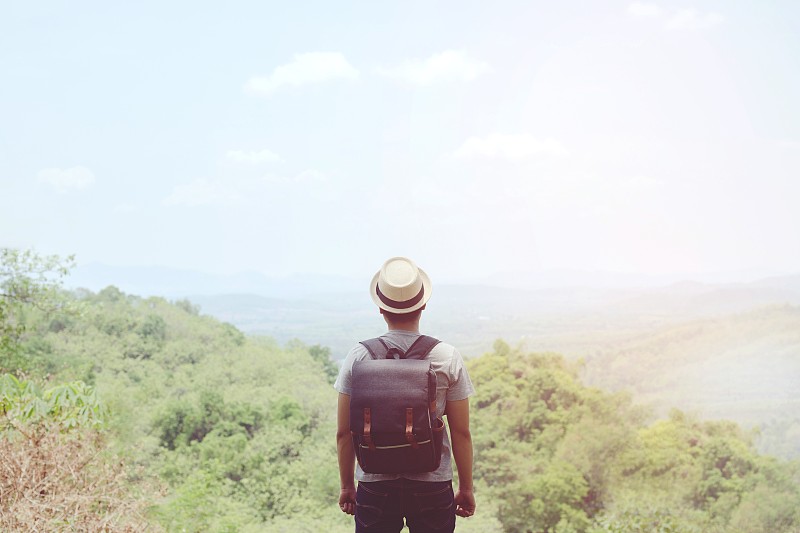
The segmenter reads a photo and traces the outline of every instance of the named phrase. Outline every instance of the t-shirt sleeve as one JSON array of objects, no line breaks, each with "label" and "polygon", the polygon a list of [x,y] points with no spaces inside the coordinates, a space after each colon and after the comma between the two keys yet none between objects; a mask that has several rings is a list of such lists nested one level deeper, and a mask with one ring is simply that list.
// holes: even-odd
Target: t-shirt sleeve
[{"label": "t-shirt sleeve", "polygon": [[474,394],[475,390],[467,371],[462,357],[458,350],[454,348],[453,356],[450,367],[450,384],[448,388],[446,399],[449,401],[455,401],[462,400]]},{"label": "t-shirt sleeve", "polygon": [[359,348],[356,346],[349,352],[342,363],[336,380],[333,386],[338,392],[349,395],[352,395],[352,367]]}]

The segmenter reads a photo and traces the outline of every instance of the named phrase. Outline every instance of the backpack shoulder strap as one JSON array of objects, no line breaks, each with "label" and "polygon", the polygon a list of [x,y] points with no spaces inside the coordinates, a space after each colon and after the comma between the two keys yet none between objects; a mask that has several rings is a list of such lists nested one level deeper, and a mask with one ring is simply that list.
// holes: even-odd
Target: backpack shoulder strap
[{"label": "backpack shoulder strap", "polygon": [[389,350],[388,346],[384,342],[381,338],[373,338],[366,340],[360,342],[368,351],[372,359],[384,359]]},{"label": "backpack shoulder strap", "polygon": [[424,359],[436,345],[438,345],[441,341],[435,338],[425,335],[420,335],[409,348],[406,352],[403,358],[408,359]]}]

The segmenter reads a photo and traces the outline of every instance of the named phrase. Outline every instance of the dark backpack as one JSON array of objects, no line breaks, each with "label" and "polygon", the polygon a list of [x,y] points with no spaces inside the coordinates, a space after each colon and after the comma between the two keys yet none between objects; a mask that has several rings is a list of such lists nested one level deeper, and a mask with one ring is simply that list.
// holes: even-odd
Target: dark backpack
[{"label": "dark backpack", "polygon": [[439,468],[444,428],[443,420],[436,418],[436,375],[426,357],[440,341],[422,334],[405,353],[395,347],[390,348],[380,337],[360,342],[370,353],[371,359],[354,362],[352,372],[352,392],[350,402],[350,425],[355,453],[363,472],[392,474],[430,472]]}]

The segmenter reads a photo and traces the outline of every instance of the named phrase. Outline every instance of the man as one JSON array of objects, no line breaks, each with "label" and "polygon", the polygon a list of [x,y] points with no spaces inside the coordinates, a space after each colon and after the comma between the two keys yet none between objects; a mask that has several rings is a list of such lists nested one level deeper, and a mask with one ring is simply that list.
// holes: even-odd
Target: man
[{"label": "man", "polygon": [[[337,442],[340,482],[339,506],[342,511],[355,516],[356,533],[398,533],[403,527],[405,518],[410,533],[453,533],[457,515],[467,517],[472,515],[476,507],[473,490],[472,466],[473,454],[470,430],[468,397],[475,392],[459,352],[452,346],[442,342],[433,347],[427,358],[436,374],[437,382],[436,417],[446,416],[452,440],[452,451],[458,472],[459,486],[454,496],[452,485],[451,442],[445,429],[440,466],[432,472],[399,474],[366,474],[356,463],[350,429],[350,398],[352,391],[352,363],[371,358],[364,345],[358,344],[347,354],[334,386],[339,393],[338,405]],[[413,261],[404,257],[395,257],[386,261],[371,281],[370,292],[389,329],[381,338],[389,346],[405,352],[420,335],[419,328],[420,317],[431,295],[431,280]],[[354,484],[354,467],[358,488]]]}]

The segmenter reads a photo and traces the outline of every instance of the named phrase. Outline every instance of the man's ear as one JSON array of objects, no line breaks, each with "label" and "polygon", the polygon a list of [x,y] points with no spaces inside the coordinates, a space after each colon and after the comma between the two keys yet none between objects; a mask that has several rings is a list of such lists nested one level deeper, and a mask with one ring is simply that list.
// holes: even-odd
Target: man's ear
[{"label": "man's ear", "polygon": [[420,309],[420,310],[424,310],[426,309],[426,305],[428,304],[424,304]]}]

